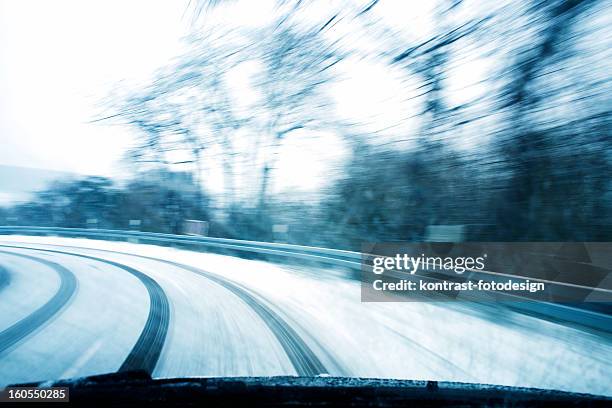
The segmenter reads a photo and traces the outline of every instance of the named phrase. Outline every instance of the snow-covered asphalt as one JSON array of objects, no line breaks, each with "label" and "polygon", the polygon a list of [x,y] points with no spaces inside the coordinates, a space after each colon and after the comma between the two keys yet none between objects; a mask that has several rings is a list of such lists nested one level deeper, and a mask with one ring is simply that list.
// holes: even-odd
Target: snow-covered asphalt
[{"label": "snow-covered asphalt", "polygon": [[612,338],[495,307],[454,303],[361,303],[359,282],[346,278],[342,272],[322,267],[299,267],[144,244],[52,237],[0,236],[0,386],[15,383],[74,377],[144,368],[155,377],[220,376],[322,375],[455,381],[547,388],[612,396]]}]

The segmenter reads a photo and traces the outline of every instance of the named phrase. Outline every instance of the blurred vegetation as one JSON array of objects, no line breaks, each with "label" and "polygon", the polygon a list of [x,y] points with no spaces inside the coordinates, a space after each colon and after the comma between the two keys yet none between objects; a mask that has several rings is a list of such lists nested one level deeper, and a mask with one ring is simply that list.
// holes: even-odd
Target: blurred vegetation
[{"label": "blurred vegetation", "polygon": [[[141,180],[134,180],[121,187],[115,185],[111,179],[100,177],[89,177],[78,180],[56,182],[48,189],[38,193],[32,201],[5,210],[0,214],[5,220],[5,224],[20,225],[53,226],[80,228],[124,229],[139,229],[153,232],[182,233],[184,219],[205,219],[209,218],[205,199],[197,189],[196,185],[189,181],[191,177],[180,177],[185,175],[179,173],[180,182],[176,183],[173,179],[177,174],[163,172],[150,177],[155,181]],[[130,220],[138,220],[138,224],[130,226]],[[165,179],[166,183],[159,183],[160,178]]]},{"label": "blurred vegetation", "polygon": [[[32,202],[0,212],[2,223],[130,229],[130,220],[141,220],[140,230],[180,233],[183,219],[209,220],[210,235],[357,249],[362,241],[416,241],[431,238],[427,231],[431,225],[464,225],[463,239],[487,241],[612,241],[612,187],[611,82],[612,40],[604,16],[611,14],[609,3],[599,0],[500,1],[487,7],[478,2],[441,0],[435,4],[433,32],[425,38],[386,23],[376,12],[382,1],[324,2],[278,1],[276,16],[263,28],[213,26],[205,16],[232,2],[202,1],[193,2],[194,26],[190,51],[166,68],[147,86],[119,92],[108,101],[105,120],[131,126],[141,135],[126,158],[136,168],[132,182],[119,186],[107,179],[93,178],[57,184],[38,194]],[[372,60],[401,71],[410,86],[396,91],[405,94],[418,125],[388,140],[375,132],[368,133],[336,116],[328,88],[340,76],[338,66],[355,59]],[[270,187],[285,140],[324,130],[340,136],[349,153],[342,168],[314,198],[299,194],[276,194]],[[454,93],[449,84],[459,66],[469,66],[475,58],[492,59],[495,66],[474,85],[487,90],[457,103]],[[250,83],[256,98],[247,105],[232,96],[231,71],[252,62],[258,67]],[[213,198],[208,187],[211,165],[223,170],[223,193]],[[343,34],[330,34],[344,24],[350,24]],[[246,166],[248,178],[237,169]]]}]

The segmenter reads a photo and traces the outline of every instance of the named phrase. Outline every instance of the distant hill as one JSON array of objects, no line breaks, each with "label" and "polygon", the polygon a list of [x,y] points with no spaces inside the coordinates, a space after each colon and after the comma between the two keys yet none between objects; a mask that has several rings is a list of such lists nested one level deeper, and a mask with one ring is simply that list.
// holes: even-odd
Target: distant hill
[{"label": "distant hill", "polygon": [[25,201],[31,198],[33,193],[44,189],[53,181],[61,179],[70,179],[78,176],[74,173],[16,166],[0,165],[0,206],[6,206]]}]

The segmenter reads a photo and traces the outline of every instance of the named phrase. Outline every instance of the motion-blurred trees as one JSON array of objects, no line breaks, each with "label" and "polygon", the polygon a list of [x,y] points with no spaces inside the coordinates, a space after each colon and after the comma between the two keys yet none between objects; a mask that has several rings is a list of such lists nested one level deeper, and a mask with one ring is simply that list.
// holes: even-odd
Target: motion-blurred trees
[{"label": "motion-blurred trees", "polygon": [[[586,58],[594,62],[610,42],[602,36],[606,29],[598,19],[605,11],[604,3],[595,1],[533,1],[516,8],[517,2],[504,2],[500,8],[485,9],[457,20],[451,17],[465,2],[439,2],[435,35],[409,47],[393,58],[393,63],[403,63],[412,78],[419,78],[423,109],[420,116],[423,120],[415,148],[408,152],[367,152],[369,166],[360,165],[360,157],[354,154],[348,171],[357,175],[339,181],[339,204],[350,198],[359,210],[346,208],[340,211],[356,222],[356,238],[386,240],[424,239],[423,228],[428,224],[473,224],[467,239],[495,240],[601,240],[610,238],[610,166],[610,100],[602,97],[610,77],[603,67],[586,65],[579,59]],[[457,60],[469,58],[470,44],[477,44],[476,52],[495,57],[499,64],[490,77],[481,78],[489,89],[488,96],[452,107],[446,100],[451,94],[446,88],[453,74],[451,67]],[[451,148],[455,134],[467,134],[483,141],[470,150]],[[390,222],[395,210],[413,223],[408,231],[400,232],[398,220]],[[398,41],[402,37],[387,29]]]},{"label": "motion-blurred trees", "polygon": [[[584,51],[576,49],[583,35],[575,26],[593,17],[588,15],[599,2],[587,0],[559,1],[532,1],[526,11],[532,40],[515,48],[505,75],[506,82],[499,97],[500,109],[507,114],[509,125],[499,136],[499,154],[510,171],[504,182],[504,190],[497,204],[496,223],[498,227],[498,237],[510,240],[529,240],[566,239],[587,240],[604,238],[596,225],[609,224],[609,216],[602,206],[610,192],[609,175],[611,170],[609,152],[611,137],[609,124],[611,111],[603,112],[598,104],[599,81],[589,84],[581,71],[580,62],[576,60],[576,54]],[[587,103],[586,112],[579,112],[579,106]]]},{"label": "motion-blurred trees", "polygon": [[[203,206],[199,205],[202,198],[190,173],[171,173],[164,174],[146,173],[122,186],[115,184],[112,180],[102,177],[88,177],[81,179],[57,182],[37,194],[30,202],[7,209],[1,214],[5,223],[12,225],[29,225],[83,228],[126,229],[136,228],[145,231],[171,233],[182,233],[184,219],[206,219],[210,217]],[[138,221],[132,226],[129,221]],[[160,183],[160,178],[166,182]]]},{"label": "motion-blurred trees", "polygon": [[[295,233],[282,238],[299,243],[314,243],[356,248],[362,240],[424,240],[429,225],[468,225],[466,240],[609,240],[612,222],[610,106],[610,70],[604,69],[612,48],[605,20],[606,2],[600,0],[502,1],[489,6],[471,0],[439,0],[431,12],[431,29],[426,35],[388,23],[379,11],[383,1],[354,1],[345,3],[278,1],[278,14],[259,27],[220,27],[212,22],[194,26],[190,50],[159,73],[153,82],[114,101],[112,116],[142,131],[129,159],[144,169],[188,166],[198,190],[210,186],[213,169],[223,169],[223,193],[216,200],[217,211],[206,214],[223,224],[222,235],[253,239],[274,239],[273,224],[295,225]],[[389,70],[401,68],[406,83],[396,91],[405,96],[407,116],[419,119],[411,129],[399,131],[391,141],[338,118],[332,101],[338,66],[349,59],[356,65],[362,60],[386,64]],[[320,129],[342,136],[349,153],[343,172],[333,177],[316,202],[304,202],[300,211],[296,199],[276,195],[271,187],[282,146],[290,138],[304,137]],[[200,0],[192,4],[195,17],[234,3]],[[478,71],[476,82],[458,88],[456,83],[473,74]],[[238,96],[235,76],[247,77]],[[413,141],[408,147],[398,142]],[[308,214],[307,225],[300,219]],[[196,202],[206,202],[204,194]]]},{"label": "motion-blurred trees", "polygon": [[264,42],[262,53],[263,69],[256,84],[262,95],[262,99],[259,113],[264,119],[263,128],[256,137],[263,139],[260,150],[263,156],[258,203],[260,212],[265,213],[271,174],[278,156],[278,151],[283,140],[299,130],[306,131],[324,127],[333,121],[329,115],[330,103],[321,91],[332,79],[331,68],[343,58],[334,48],[323,40],[316,29],[301,30],[287,25],[287,19],[282,19],[265,37],[270,40]]}]

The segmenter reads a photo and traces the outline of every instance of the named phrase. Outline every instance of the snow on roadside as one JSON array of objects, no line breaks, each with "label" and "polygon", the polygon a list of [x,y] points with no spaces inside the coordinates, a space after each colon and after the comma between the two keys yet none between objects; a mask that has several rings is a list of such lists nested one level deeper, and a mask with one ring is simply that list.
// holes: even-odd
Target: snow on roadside
[{"label": "snow on roadside", "polygon": [[457,305],[416,302],[388,303],[361,303],[359,282],[346,279],[324,267],[296,267],[209,253],[202,253],[152,245],[56,237],[1,236],[0,241],[8,241],[71,246],[125,252],[183,263],[220,275],[247,288],[262,297],[280,313],[329,366],[333,359],[337,364],[330,374],[366,377],[421,379],[487,383],[505,385],[546,388],[608,395],[612,395],[612,384],[602,379],[612,377],[612,343],[583,331],[512,312],[504,312],[503,318],[493,319],[486,313]]}]

